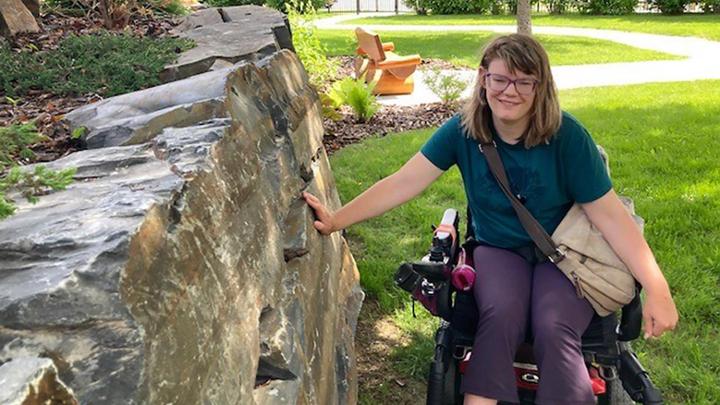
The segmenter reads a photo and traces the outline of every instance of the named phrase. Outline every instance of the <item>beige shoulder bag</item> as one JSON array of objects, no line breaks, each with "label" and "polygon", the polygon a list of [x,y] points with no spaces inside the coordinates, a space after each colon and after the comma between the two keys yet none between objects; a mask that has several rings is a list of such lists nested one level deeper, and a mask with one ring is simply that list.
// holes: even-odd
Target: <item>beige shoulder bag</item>
[{"label": "beige shoulder bag", "polygon": [[[480,150],[485,156],[491,171],[498,182],[502,190],[510,200],[524,228],[542,253],[564,273],[574,286],[579,297],[585,297],[600,316],[606,316],[616,311],[633,299],[636,290],[635,279],[601,234],[591,223],[578,204],[573,205],[551,237],[547,233],[541,225],[511,191],[503,165],[494,143],[479,145]],[[623,201],[628,209],[627,202]]]}]

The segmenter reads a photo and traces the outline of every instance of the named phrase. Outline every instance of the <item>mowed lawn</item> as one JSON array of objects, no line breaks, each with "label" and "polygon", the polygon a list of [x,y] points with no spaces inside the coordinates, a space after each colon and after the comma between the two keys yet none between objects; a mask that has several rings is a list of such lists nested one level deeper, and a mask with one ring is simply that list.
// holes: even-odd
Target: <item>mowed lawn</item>
[{"label": "mowed lawn", "polygon": [[[618,193],[634,198],[637,212],[646,220],[645,234],[671,286],[680,314],[678,330],[659,339],[633,343],[640,357],[669,404],[720,404],[720,385],[716,382],[720,368],[720,166],[717,152],[720,148],[720,81],[691,82],[582,89],[561,92],[562,106],[584,122],[596,141],[608,150],[614,185]],[[392,276],[400,262],[421,258],[431,241],[430,225],[438,223],[444,209],[451,207],[464,212],[465,201],[458,172],[452,168],[418,198],[382,216],[350,228],[348,234],[368,299],[377,301],[386,317],[401,328],[408,344],[398,346],[388,360],[406,378],[423,379],[432,353],[432,333],[438,322],[418,307],[419,319],[411,318],[407,295],[393,286]],[[346,203],[376,181],[396,170],[417,151],[432,133],[432,129],[390,135],[348,147],[336,153],[331,160],[341,198]],[[363,403],[377,403],[388,397],[367,388],[360,396]]]},{"label": "mowed lawn", "polygon": [[[532,22],[533,26],[550,26],[592,28],[682,36],[692,36],[720,41],[720,14],[691,14],[675,16],[652,14],[636,14],[621,16],[594,16],[575,14],[552,15],[544,14],[532,15]],[[421,16],[410,14],[405,14],[397,16],[354,19],[343,24],[426,25],[516,25],[515,16],[468,15],[453,15]]]},{"label": "mowed lawn", "polygon": [[[399,55],[419,54],[422,58],[441,59],[462,67],[477,67],[479,59],[479,55],[483,47],[498,34],[487,32],[433,32],[379,31],[382,42],[393,42]],[[577,65],[582,64],[682,59],[683,57],[633,47],[609,41],[578,37],[565,37],[545,35],[535,35],[547,51],[552,65]],[[354,55],[357,46],[354,32],[346,30],[317,30],[316,34],[327,49],[329,56]]]}]

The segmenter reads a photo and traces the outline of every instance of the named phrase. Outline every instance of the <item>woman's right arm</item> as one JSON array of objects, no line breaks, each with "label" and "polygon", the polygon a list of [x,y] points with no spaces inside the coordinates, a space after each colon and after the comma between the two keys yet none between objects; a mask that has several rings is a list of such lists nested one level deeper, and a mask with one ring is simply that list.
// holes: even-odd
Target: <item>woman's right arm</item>
[{"label": "woman's right arm", "polygon": [[303,195],[308,204],[314,209],[317,219],[314,223],[316,229],[326,235],[367,219],[380,215],[418,195],[444,172],[430,162],[422,153],[418,153],[397,171],[376,183],[357,197],[334,213],[330,212],[316,197],[306,192]]}]

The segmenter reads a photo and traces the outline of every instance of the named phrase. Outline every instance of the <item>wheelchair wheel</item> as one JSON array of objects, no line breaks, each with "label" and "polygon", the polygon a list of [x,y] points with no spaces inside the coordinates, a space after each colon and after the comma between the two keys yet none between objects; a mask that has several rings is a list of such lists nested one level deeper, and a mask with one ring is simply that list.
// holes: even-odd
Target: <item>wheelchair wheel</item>
[{"label": "wheelchair wheel", "polygon": [[462,405],[463,401],[463,396],[459,393],[460,381],[457,361],[450,355],[450,361],[443,373],[438,373],[438,367],[435,363],[431,364],[429,373],[427,399],[427,405]]},{"label": "wheelchair wheel", "polygon": [[623,387],[620,378],[616,378],[606,382],[606,393],[598,398],[598,405],[634,405],[635,403]]}]

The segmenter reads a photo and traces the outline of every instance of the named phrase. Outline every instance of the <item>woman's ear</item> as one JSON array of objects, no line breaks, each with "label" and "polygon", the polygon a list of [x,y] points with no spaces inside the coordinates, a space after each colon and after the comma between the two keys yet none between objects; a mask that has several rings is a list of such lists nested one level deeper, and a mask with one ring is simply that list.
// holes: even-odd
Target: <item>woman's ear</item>
[{"label": "woman's ear", "polygon": [[478,80],[482,87],[483,86],[484,88],[485,84],[485,75],[487,72],[487,71],[481,64],[478,69]]}]

